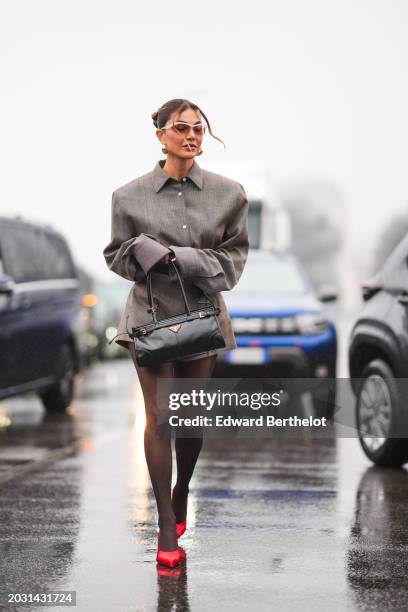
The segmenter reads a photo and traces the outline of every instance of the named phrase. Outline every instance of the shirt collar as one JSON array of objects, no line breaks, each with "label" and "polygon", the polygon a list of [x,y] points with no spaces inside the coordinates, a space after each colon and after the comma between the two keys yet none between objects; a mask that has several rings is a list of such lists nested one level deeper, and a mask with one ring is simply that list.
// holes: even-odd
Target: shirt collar
[{"label": "shirt collar", "polygon": [[[162,168],[166,160],[159,160],[156,164],[153,170],[153,186],[156,192],[159,192],[160,190],[167,182],[171,178],[166,174]],[[202,171],[200,167],[197,162],[193,159],[193,163],[189,171],[186,176],[189,179],[201,190],[203,181]]]}]

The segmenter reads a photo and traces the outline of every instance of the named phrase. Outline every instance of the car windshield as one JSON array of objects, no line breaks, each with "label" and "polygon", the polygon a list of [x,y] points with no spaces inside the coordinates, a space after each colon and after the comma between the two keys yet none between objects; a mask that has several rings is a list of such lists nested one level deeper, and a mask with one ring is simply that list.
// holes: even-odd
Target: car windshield
[{"label": "car windshield", "polygon": [[237,291],[247,294],[270,295],[282,295],[286,296],[291,295],[296,296],[305,294],[308,290],[306,282],[299,270],[293,262],[285,258],[273,257],[266,259],[251,259],[249,256],[247,262],[241,277],[236,287]]}]

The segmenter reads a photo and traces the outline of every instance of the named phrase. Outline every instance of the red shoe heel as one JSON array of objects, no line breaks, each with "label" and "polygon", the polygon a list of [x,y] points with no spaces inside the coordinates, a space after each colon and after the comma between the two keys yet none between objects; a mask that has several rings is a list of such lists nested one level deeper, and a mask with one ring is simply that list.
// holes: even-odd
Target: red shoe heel
[{"label": "red shoe heel", "polygon": [[[181,535],[183,535],[186,530],[186,520],[183,521],[178,523],[176,523],[176,530],[177,538],[181,537]],[[172,502],[174,497],[174,492],[173,490],[172,497]],[[187,497],[187,506],[188,504],[188,495]]]},{"label": "red shoe heel", "polygon": [[181,537],[184,533],[186,530],[186,521],[180,523],[176,523],[176,534],[177,538]]},{"label": "red shoe heel", "polygon": [[186,521],[182,521],[184,522],[176,523],[176,530],[177,538],[181,537],[184,533],[186,530]]}]

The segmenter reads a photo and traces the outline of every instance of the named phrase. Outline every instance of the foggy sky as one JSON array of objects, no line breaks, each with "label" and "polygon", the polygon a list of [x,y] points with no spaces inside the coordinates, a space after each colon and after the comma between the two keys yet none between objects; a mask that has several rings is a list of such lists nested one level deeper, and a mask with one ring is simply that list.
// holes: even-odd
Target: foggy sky
[{"label": "foggy sky", "polygon": [[400,0],[293,0],[238,2],[192,1],[188,3],[76,0],[0,0],[1,137],[0,158],[2,195],[0,214],[16,215],[49,223],[66,235],[79,264],[106,281],[114,276],[106,267],[101,252],[110,239],[110,210],[112,190],[148,171],[163,157],[150,117],[152,111],[171,97],[188,97],[204,108],[216,134],[226,142],[226,150],[207,134],[203,143],[204,154],[196,161],[204,168],[226,161],[258,161],[272,170],[277,182],[309,177],[333,180],[344,190],[351,216],[351,242],[354,258],[367,258],[385,221],[408,202],[408,181],[406,169],[406,144],[408,140],[408,39],[405,25],[408,21],[408,3]]}]

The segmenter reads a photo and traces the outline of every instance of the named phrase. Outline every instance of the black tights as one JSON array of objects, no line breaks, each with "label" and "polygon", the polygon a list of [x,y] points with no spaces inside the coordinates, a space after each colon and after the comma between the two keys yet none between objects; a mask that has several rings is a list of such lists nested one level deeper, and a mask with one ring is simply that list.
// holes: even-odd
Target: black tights
[{"label": "black tights", "polygon": [[177,479],[174,489],[174,498],[172,503],[171,495],[172,461],[171,438],[159,437],[156,430],[157,412],[157,402],[156,391],[158,378],[210,378],[215,364],[216,356],[210,356],[188,362],[171,362],[152,367],[140,367],[136,364],[134,343],[129,343],[129,350],[137,372],[143,393],[146,413],[146,425],[144,435],[144,445],[146,460],[157,505],[160,531],[160,546],[162,550],[175,550],[177,546],[175,524],[185,519],[187,507],[187,497],[189,489],[189,483],[202,446],[203,438],[176,438],[175,444],[177,468]]}]

